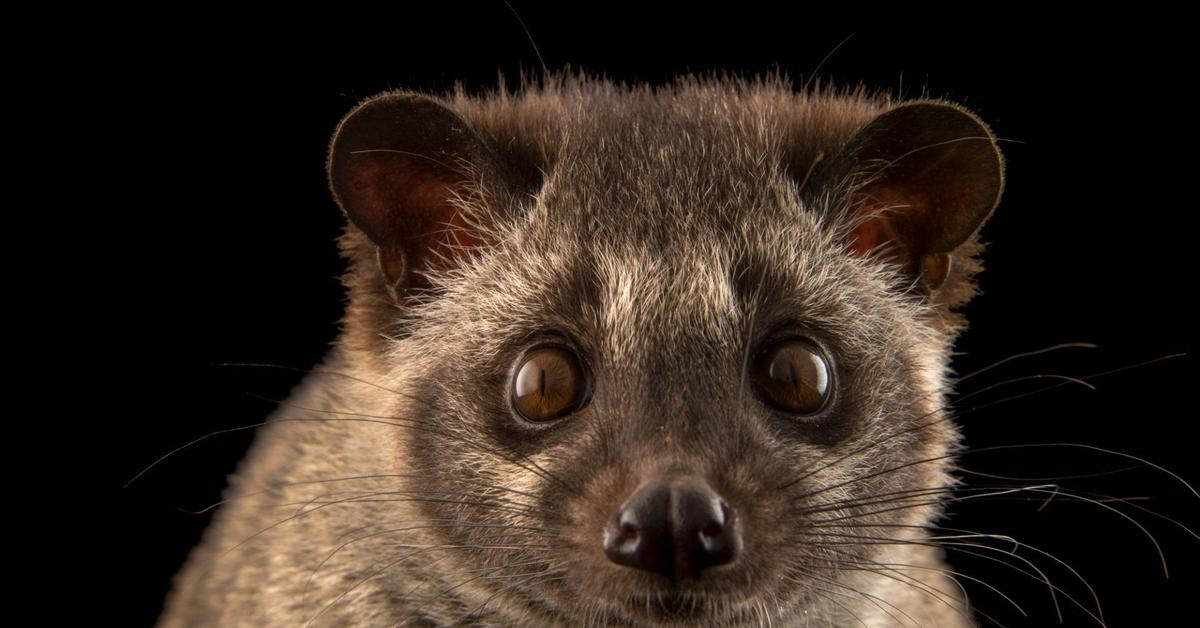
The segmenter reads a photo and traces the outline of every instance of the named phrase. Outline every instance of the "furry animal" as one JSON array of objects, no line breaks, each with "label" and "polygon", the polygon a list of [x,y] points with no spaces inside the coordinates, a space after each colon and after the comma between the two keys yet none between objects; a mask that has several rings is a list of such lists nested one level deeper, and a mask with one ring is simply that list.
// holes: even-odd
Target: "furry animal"
[{"label": "furry animal", "polygon": [[331,192],[348,219],[339,245],[348,263],[346,313],[337,345],[263,428],[227,490],[226,502],[173,586],[160,626],[523,625],[972,625],[971,611],[923,528],[938,518],[960,437],[945,407],[949,351],[967,322],[954,310],[973,297],[982,247],[976,234],[998,203],[1003,185],[1003,160],[988,126],[958,104],[932,99],[899,101],[861,88],[797,90],[784,78],[682,77],[669,86],[621,85],[585,75],[560,74],[485,95],[388,92],[364,100],[336,126],[327,162]]}]

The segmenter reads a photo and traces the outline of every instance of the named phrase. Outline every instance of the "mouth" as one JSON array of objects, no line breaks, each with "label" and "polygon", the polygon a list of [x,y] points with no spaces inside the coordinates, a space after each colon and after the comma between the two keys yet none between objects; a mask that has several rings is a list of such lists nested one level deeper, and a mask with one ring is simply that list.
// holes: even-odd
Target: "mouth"
[{"label": "mouth", "polygon": [[623,606],[626,614],[636,621],[654,624],[675,624],[694,625],[699,621],[712,621],[724,618],[728,608],[723,608],[707,595],[678,591],[670,591],[633,597],[628,599]]}]

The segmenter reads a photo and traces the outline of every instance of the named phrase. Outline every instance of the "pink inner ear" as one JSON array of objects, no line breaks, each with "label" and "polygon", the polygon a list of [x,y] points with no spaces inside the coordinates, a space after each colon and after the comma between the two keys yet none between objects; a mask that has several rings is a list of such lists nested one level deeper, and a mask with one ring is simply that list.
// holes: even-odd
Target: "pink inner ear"
[{"label": "pink inner ear", "polygon": [[[384,154],[359,161],[352,188],[357,197],[354,206],[360,209],[355,221],[379,244],[397,243],[406,249],[421,248],[447,242],[455,246],[475,246],[480,241],[468,232],[470,228],[452,202],[452,184],[460,178],[456,173],[428,167],[425,163],[406,156]],[[416,250],[407,250],[410,256],[421,252]]]},{"label": "pink inner ear", "polygon": [[409,187],[400,186],[404,195],[391,201],[407,211],[397,212],[396,218],[404,222],[393,227],[394,235],[408,262],[403,282],[408,288],[421,287],[427,285],[416,272],[456,265],[458,261],[468,256],[470,249],[479,247],[482,243],[457,206],[451,202],[452,194],[450,187],[441,180],[422,177],[411,177]]},{"label": "pink inner ear", "polygon": [[869,253],[876,245],[881,237],[880,231],[882,227],[876,223],[883,219],[875,219],[864,223],[854,230],[847,245],[847,252],[857,257],[862,257]]},{"label": "pink inner ear", "polygon": [[482,242],[471,230],[460,210],[451,201],[453,193],[449,185],[440,180],[424,179],[414,184],[407,190],[408,194],[406,201],[410,208],[407,218],[411,223],[401,228],[407,232],[408,252],[417,264],[434,265],[439,257],[454,261],[467,254],[464,249],[478,247]]},{"label": "pink inner ear", "polygon": [[481,240],[452,202],[453,186],[463,178],[452,170],[433,167],[425,160],[402,154],[383,152],[355,155],[354,169],[347,191],[348,205],[356,210],[350,217],[380,248],[380,265],[390,285],[406,289],[425,285],[417,272],[452,263],[468,254],[466,249],[481,246]]},{"label": "pink inner ear", "polygon": [[456,256],[462,254],[462,249],[469,248],[476,248],[482,245],[482,239],[478,237],[476,233],[472,232],[470,227],[461,213],[456,208],[450,219],[449,234],[449,243],[452,248],[451,254]]},{"label": "pink inner ear", "polygon": [[851,234],[849,240],[846,244],[846,251],[850,254],[857,257],[864,257],[877,248],[891,242],[896,249],[895,253],[901,253],[905,248],[891,222],[886,216],[876,216],[860,224]]},{"label": "pink inner ear", "polygon": [[927,245],[923,235],[935,228],[931,223],[930,201],[922,191],[902,188],[886,180],[860,190],[860,211],[869,217],[855,228],[846,243],[847,254],[861,257],[874,253],[911,271]]}]

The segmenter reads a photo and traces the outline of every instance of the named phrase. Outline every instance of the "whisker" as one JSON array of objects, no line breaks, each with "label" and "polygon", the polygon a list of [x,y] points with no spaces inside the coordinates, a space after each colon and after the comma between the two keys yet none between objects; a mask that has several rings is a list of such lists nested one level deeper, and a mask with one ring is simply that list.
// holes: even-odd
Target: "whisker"
[{"label": "whisker", "polygon": [[[319,414],[332,414],[344,417],[352,417],[385,421],[405,421],[411,424],[394,424],[395,427],[403,427],[432,434],[451,437],[486,454],[497,456],[544,479],[558,484],[574,494],[579,495],[578,490],[559,479],[523,454],[518,454],[523,461],[528,462],[530,466],[526,466],[519,461],[509,457],[503,452],[457,433],[450,432],[440,427],[415,427],[433,425],[429,422],[401,417],[377,415],[353,412],[328,410],[306,407],[283,400],[270,399],[249,393],[250,395],[279,405]],[[277,419],[274,421],[289,421],[294,419]],[[413,400],[420,400],[414,396]]]},{"label": "whisker", "polygon": [[[808,541],[817,545],[870,545],[874,544],[891,545],[919,545],[963,551],[961,546],[985,549],[1011,556],[1022,561],[1043,576],[1042,581],[1066,597],[1100,624],[1105,625],[1098,595],[1088,581],[1066,562],[1050,553],[1035,546],[1018,541],[1010,536],[990,534],[961,530],[965,534],[955,535],[925,536],[918,539],[902,539],[844,534],[829,532],[814,533],[806,532],[802,533],[811,536],[852,539],[847,541]],[[1087,588],[1093,599],[1097,613],[1092,612],[1065,591],[1051,583],[1041,570],[1029,560],[1014,552],[1021,547],[1034,551],[1052,560],[1069,571]],[[962,542],[969,539],[998,540],[1014,543],[1014,550],[1004,550],[984,544]],[[966,553],[993,560],[996,558],[967,551]],[[1002,561],[997,561],[1021,572],[1018,567]],[[961,531],[954,528],[941,527],[941,529],[951,531]]]},{"label": "whisker", "polygon": [[[934,572],[951,575],[955,578],[964,578],[973,582],[978,582],[978,584],[987,588],[1002,598],[1006,599],[1021,615],[1026,617],[1030,616],[1024,609],[1006,594],[989,582],[960,572],[956,572],[952,569],[937,567],[925,567],[914,564],[891,562],[884,563],[875,561],[861,562],[862,558],[855,556],[850,552],[827,548],[828,550],[833,551],[839,554],[851,556],[858,559],[855,561],[841,561],[842,563],[855,564],[874,564],[877,566],[890,568],[895,567],[903,567],[909,569],[913,569],[926,570],[926,572]],[[926,585],[944,596],[949,596],[949,593],[937,589],[939,588]],[[989,558],[1013,568],[1012,564],[1007,563],[988,556],[983,557]],[[966,599],[966,589],[956,582],[964,595],[964,599]],[[947,604],[953,609],[957,610],[954,605]],[[1051,590],[1051,598],[1054,597],[1054,591]],[[1055,600],[1055,608],[1058,608],[1057,600]],[[906,575],[906,578],[912,579],[912,576]],[[1021,569],[1021,573],[1029,574]],[[993,619],[992,622],[1001,623]],[[959,611],[960,616],[962,611]]]},{"label": "whisker", "polygon": [[[1114,513],[1127,520],[1139,529],[1153,545],[1158,556],[1163,570],[1164,577],[1169,578],[1169,573],[1165,555],[1156,537],[1138,521],[1126,513],[1106,503],[1093,499],[1077,495],[1072,495],[1075,499],[1079,499],[1101,507]],[[1025,490],[1050,494],[1052,492],[1038,487],[1027,487]]]},{"label": "whisker", "polygon": [[456,478],[433,474],[391,473],[372,474],[313,480],[309,480],[275,483],[268,487],[243,494],[223,499],[199,510],[193,511],[185,511],[191,514],[204,514],[227,503],[262,495],[283,489],[317,484],[380,479],[393,479],[442,480],[478,486],[488,489],[498,490],[536,499],[537,496],[529,492],[467,478]]},{"label": "whisker", "polygon": [[[865,628],[870,628],[858,615],[849,609],[849,608],[830,597],[825,597],[825,599],[844,610],[854,619],[858,621]],[[830,593],[828,590],[821,589],[822,592],[826,593]]]},{"label": "whisker", "polygon": [[[450,503],[474,506],[526,515],[538,515],[551,517],[552,513],[536,506],[494,497],[481,497],[489,501],[474,501],[435,497],[434,495],[450,494],[444,491],[433,493],[425,493],[403,490],[396,491],[379,491],[375,492],[363,491],[343,491],[339,493],[358,493],[357,497],[321,502],[320,497],[331,496],[328,492],[305,502],[294,502],[277,504],[273,507],[289,507],[298,505],[302,507],[313,504],[391,502],[416,501],[432,503]],[[377,497],[389,497],[386,499],[373,499]],[[387,496],[406,496],[394,498]]]},{"label": "whisker", "polygon": [[1040,355],[1059,350],[1069,348],[1079,348],[1096,349],[1100,346],[1093,343],[1083,342],[1060,343],[1041,349],[1025,352],[1015,354],[999,360],[965,375],[954,379],[955,383],[960,383],[1012,361],[1029,357]]},{"label": "whisker", "polygon": [[[357,498],[346,498],[320,504],[308,509],[285,518],[259,530],[223,552],[220,557],[225,556],[273,529],[316,511],[332,506],[353,502]],[[389,501],[427,501],[457,503],[468,503],[460,500],[451,500],[415,498],[397,499]],[[471,505],[487,507],[487,504],[473,503]]]},{"label": "whisker", "polygon": [[956,470],[969,475],[1000,480],[1034,482],[1042,481],[1047,482],[1080,479],[1087,479],[1115,475],[1145,468],[1145,465],[1133,465],[1111,470],[1081,474],[1041,477],[1026,477],[1008,476],[975,471],[967,469],[961,466],[956,466]]},{"label": "whisker", "polygon": [[[975,406],[952,414],[947,408],[937,408],[914,419],[918,421],[941,412],[946,412],[945,416],[926,423],[920,423],[891,434],[849,452],[832,462],[807,473],[778,487],[779,490],[785,489],[839,463],[852,456],[885,444],[893,439],[950,421],[956,416],[960,417],[1002,403],[1006,403],[1033,395],[1050,391],[1071,383],[1078,383],[1094,389],[1087,381],[1167,360],[1185,356],[1185,353],[1167,355],[1137,363],[1081,377],[1073,377],[1064,375],[1040,374],[1005,380],[968,393],[957,399],[955,403],[960,403],[980,394],[999,387],[1030,380],[1051,378],[1065,380],[1030,392],[1013,395]],[[827,453],[800,470],[803,473],[826,458]],[[1178,476],[1158,467],[1180,481],[1199,497],[1195,490]],[[929,398],[929,395],[923,395],[921,399]]]},{"label": "whisker", "polygon": [[[892,542],[887,544],[910,544],[910,540],[894,539],[886,537],[880,537],[860,536],[832,533],[805,533],[803,534],[824,537],[850,538],[851,539],[860,538],[872,541],[879,541],[886,540]],[[968,575],[958,573],[956,574],[985,586],[1007,601],[1024,616],[1029,617],[1025,610],[1007,595],[1002,592],[997,588],[982,580]],[[853,541],[846,543],[841,543],[847,545],[855,545]],[[913,540],[911,544],[924,544]]]},{"label": "whisker", "polygon": [[[359,587],[397,565],[408,560],[417,555],[426,551],[435,551],[449,549],[461,549],[465,548],[482,549],[491,549],[500,548],[511,549],[513,546],[493,546],[458,544],[440,544],[424,547],[419,551],[415,551],[387,564],[382,568],[361,579],[327,604],[303,625],[308,626],[318,619],[344,599]],[[518,546],[514,549],[527,549],[522,546]],[[403,544],[398,547],[405,547]]]},{"label": "whisker", "polygon": [[[288,407],[314,413],[325,413],[380,420],[395,421],[407,421],[409,425],[397,424],[393,426],[414,429],[417,424],[427,426],[426,432],[459,438],[461,442],[477,447],[486,453],[503,457],[508,461],[559,485],[578,496],[578,490],[547,471],[523,454],[516,454],[531,465],[531,469],[493,449],[479,444],[464,437],[460,434],[453,434],[428,422],[404,417],[387,417],[351,412],[341,412],[309,408],[284,400],[274,399],[248,392],[248,396],[272,403],[281,407]],[[243,431],[279,422],[317,420],[312,418],[306,419],[293,419],[280,417],[249,425],[214,431],[195,439],[168,452],[137,473],[123,485],[125,489],[163,461],[177,453],[215,436]],[[422,404],[427,408],[436,409],[435,405],[427,400],[401,391],[394,390],[349,374],[314,368],[312,372],[327,374],[342,377],[381,389],[397,396]],[[277,365],[244,363],[224,363],[228,366],[248,366],[304,372],[304,370]]]},{"label": "whisker", "polygon": [[1034,448],[1057,447],[1080,448],[1133,460],[1152,468],[1171,477],[1190,492],[1195,497],[1200,499],[1200,492],[1178,474],[1148,460],[1134,455],[1089,444],[1069,442],[1014,444],[993,446],[968,450],[966,454],[990,451],[1000,451],[1019,448]]},{"label": "whisker", "polygon": [[[920,581],[909,575],[899,571],[893,567],[903,567],[937,572],[952,576],[948,579],[960,589],[964,603],[969,597],[966,590],[953,576],[960,576],[975,580],[988,587],[994,589],[990,584],[952,570],[943,568],[924,567],[902,563],[883,563],[859,557],[851,553],[828,547],[824,550],[855,558],[854,562],[837,559],[836,563],[840,565],[861,565],[868,564],[884,567],[883,571],[871,569],[866,570],[902,583],[927,595],[966,619],[970,619],[969,615],[956,605],[945,599],[954,597],[938,588]],[[989,615],[976,609],[978,613],[999,626],[1004,625]],[[888,570],[894,573],[889,575]]]},{"label": "whisker", "polygon": [[546,581],[565,579],[562,577],[545,579],[545,575],[539,574],[527,578],[506,587],[500,589],[484,600],[484,602],[468,613],[451,624],[456,626],[461,622],[468,620],[474,616],[478,616],[491,601],[497,597],[513,589],[540,578]]},{"label": "whisker", "polygon": [[[821,576],[811,571],[798,570],[806,576],[828,584],[848,590],[866,599],[898,623],[903,626],[904,622],[882,606],[880,602],[894,609],[906,617],[914,624],[920,625],[913,617],[903,610],[879,596],[871,594],[832,579]],[[825,590],[830,593],[837,594],[837,592]],[[840,594],[845,596],[850,597],[846,594]]]},{"label": "whisker", "polygon": [[[393,528],[373,533],[356,538],[341,544],[320,561],[311,573],[306,582],[305,593],[306,597],[313,580],[322,567],[348,546],[361,541],[386,535],[421,529],[448,528],[504,528],[525,529],[535,531],[553,533],[553,531],[543,528],[520,526],[512,526],[504,524],[492,524],[465,522],[450,520],[438,520],[421,520],[422,523],[427,523],[435,525],[418,525],[399,528]],[[411,521],[410,523],[417,523],[417,521]]]}]

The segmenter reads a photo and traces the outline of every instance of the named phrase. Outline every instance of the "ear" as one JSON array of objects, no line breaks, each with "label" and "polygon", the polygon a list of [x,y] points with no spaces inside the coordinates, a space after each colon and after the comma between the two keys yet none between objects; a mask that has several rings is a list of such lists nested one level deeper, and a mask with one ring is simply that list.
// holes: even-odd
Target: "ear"
[{"label": "ear", "polygon": [[478,183],[497,174],[494,160],[479,137],[463,119],[432,98],[416,93],[385,93],[362,102],[340,122],[331,141],[327,165],[332,195],[351,223],[360,229],[376,246],[378,263],[388,289],[395,299],[414,289],[428,286],[420,271],[451,264],[480,242],[481,235],[471,225],[458,199],[478,189]]},{"label": "ear", "polygon": [[974,235],[997,206],[1004,183],[1002,158],[991,131],[973,114],[961,107],[941,102],[916,102],[901,105],[882,114],[858,131],[830,165],[829,171],[841,181],[849,181],[851,226],[845,245],[848,253],[858,256],[873,254],[900,265],[911,279],[919,281],[928,291],[940,287],[950,273],[954,250]]}]

